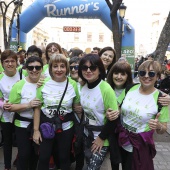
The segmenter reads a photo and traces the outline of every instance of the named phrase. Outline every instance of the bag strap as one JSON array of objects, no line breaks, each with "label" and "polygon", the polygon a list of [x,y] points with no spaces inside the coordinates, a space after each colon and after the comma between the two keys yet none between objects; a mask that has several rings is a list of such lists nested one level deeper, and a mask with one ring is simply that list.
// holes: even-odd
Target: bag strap
[{"label": "bag strap", "polygon": [[65,89],[59,103],[58,108],[57,106],[57,111],[55,115],[57,115],[58,112],[61,106],[62,101],[65,95],[68,85],[68,79],[67,77],[67,82],[65,88]]}]

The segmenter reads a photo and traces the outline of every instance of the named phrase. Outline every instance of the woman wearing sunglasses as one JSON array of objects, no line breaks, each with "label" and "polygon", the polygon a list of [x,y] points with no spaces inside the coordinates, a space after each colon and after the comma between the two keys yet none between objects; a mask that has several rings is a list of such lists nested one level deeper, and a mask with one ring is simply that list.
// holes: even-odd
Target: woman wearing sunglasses
[{"label": "woman wearing sunglasses", "polygon": [[[104,81],[105,75],[105,69],[101,60],[99,56],[94,54],[88,54],[81,59],[78,72],[79,76],[82,80],[86,82],[84,86],[82,87],[80,100],[84,111],[84,121],[86,122],[84,130],[84,134],[85,138],[84,143],[85,152],[84,150],[87,165],[87,169],[94,169],[99,170],[105,157],[107,153],[109,144],[107,139],[103,140],[98,136],[102,129],[105,125],[107,120],[106,116],[106,112],[108,108],[112,108],[114,110],[118,110],[118,108],[115,94],[114,92],[108,83]],[[96,143],[98,143],[98,142],[102,144],[98,147],[96,147]]]},{"label": "woman wearing sunglasses", "polygon": [[40,100],[36,99],[36,90],[37,86],[36,84],[40,78],[43,66],[43,64],[41,58],[34,56],[28,58],[25,65],[28,75],[27,77],[21,80],[14,85],[10,93],[9,100],[10,103],[12,103],[10,111],[16,112],[14,125],[15,125],[16,138],[18,147],[18,155],[17,166],[17,170],[25,170],[29,169],[36,170],[37,165],[38,157],[34,151],[33,144],[33,142],[31,138],[31,126],[33,122],[33,112],[34,114],[33,108],[36,107],[40,106],[41,104]]},{"label": "woman wearing sunglasses", "polygon": [[119,144],[121,145],[122,167],[123,170],[140,170],[138,169],[154,170],[153,159],[156,153],[155,147],[153,139],[153,134],[156,129],[157,133],[161,134],[165,132],[167,128],[167,122],[169,121],[168,106],[163,106],[159,114],[158,111],[158,107],[157,103],[159,92],[154,86],[156,82],[160,75],[160,64],[156,61],[149,61],[149,60],[142,63],[139,68],[139,76],[140,84],[134,86],[127,92],[126,97],[124,92],[119,96],[118,100],[120,103],[123,101],[121,108],[121,124],[118,129],[119,129]]}]

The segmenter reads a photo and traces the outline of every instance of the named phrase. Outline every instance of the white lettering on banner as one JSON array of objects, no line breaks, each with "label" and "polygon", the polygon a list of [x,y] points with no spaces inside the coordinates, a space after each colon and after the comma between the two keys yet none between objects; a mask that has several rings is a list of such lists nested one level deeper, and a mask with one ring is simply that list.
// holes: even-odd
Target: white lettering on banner
[{"label": "white lettering on banner", "polygon": [[88,12],[89,6],[93,5],[94,9],[92,10],[96,11],[99,10],[99,6],[97,5],[100,3],[93,3],[93,1],[90,5],[90,3],[86,4],[85,5],[81,4],[78,6],[67,7],[59,10],[54,4],[48,4],[43,7],[47,8],[47,16],[50,17],[55,16],[53,17],[62,16],[66,16],[67,14],[72,15],[75,13],[83,13]]}]

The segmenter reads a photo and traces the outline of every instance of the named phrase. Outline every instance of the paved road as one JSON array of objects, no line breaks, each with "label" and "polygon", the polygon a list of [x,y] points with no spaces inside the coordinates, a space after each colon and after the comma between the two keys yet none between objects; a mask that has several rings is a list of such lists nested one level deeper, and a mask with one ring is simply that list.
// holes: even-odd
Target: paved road
[{"label": "paved road", "polygon": [[[167,138],[167,141],[165,142],[155,142],[157,151],[157,154],[155,158],[154,157],[154,162],[155,170],[170,170],[170,137],[166,137],[166,135],[164,135],[164,138]],[[109,155],[108,155],[101,169],[102,170],[111,170],[110,166]],[[0,170],[3,170],[4,169],[2,152],[2,147],[0,150]],[[16,148],[13,148],[13,161],[15,157],[17,150],[16,152]],[[74,170],[75,165],[73,163],[71,170]],[[16,168],[12,167],[12,170],[16,170]],[[158,140],[160,140],[160,137],[158,137]],[[121,166],[120,169],[121,170]]]}]

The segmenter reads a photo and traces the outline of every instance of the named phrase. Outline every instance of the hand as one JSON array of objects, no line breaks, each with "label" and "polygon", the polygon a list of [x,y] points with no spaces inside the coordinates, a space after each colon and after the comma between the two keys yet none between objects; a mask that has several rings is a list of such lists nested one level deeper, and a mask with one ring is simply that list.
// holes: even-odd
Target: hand
[{"label": "hand", "polygon": [[93,143],[91,149],[92,152],[95,153],[98,151],[100,153],[102,148],[104,144],[104,140],[102,140],[99,136],[91,143]]},{"label": "hand", "polygon": [[149,121],[149,125],[150,129],[157,130],[155,129],[160,129],[160,123],[158,119],[160,115],[160,113],[158,113],[155,118],[156,119],[150,119]]},{"label": "hand", "polygon": [[10,104],[9,101],[8,100],[4,102],[3,109],[9,111],[11,110],[12,106],[11,102]]},{"label": "hand", "polygon": [[33,136],[33,140],[36,144],[40,145],[40,142],[42,142],[42,138],[39,130],[34,130]]},{"label": "hand", "polygon": [[161,105],[166,106],[168,106],[170,103],[170,96],[167,94],[163,93],[162,95],[163,96],[158,98],[158,102],[162,103],[161,104]]},{"label": "hand", "polygon": [[78,106],[78,105],[74,106],[73,107],[73,111],[78,114],[82,114],[83,110],[81,105]]},{"label": "hand", "polygon": [[41,87],[43,85],[45,77],[41,77],[37,83],[37,88]]},{"label": "hand", "polygon": [[37,107],[41,105],[41,101],[40,100],[35,98],[36,99],[31,100],[29,103],[29,104],[28,108],[32,108]]},{"label": "hand", "polygon": [[106,113],[107,120],[108,118],[111,122],[112,121],[118,118],[119,116],[119,111],[114,110],[116,111],[114,111],[110,108],[109,108]]}]

